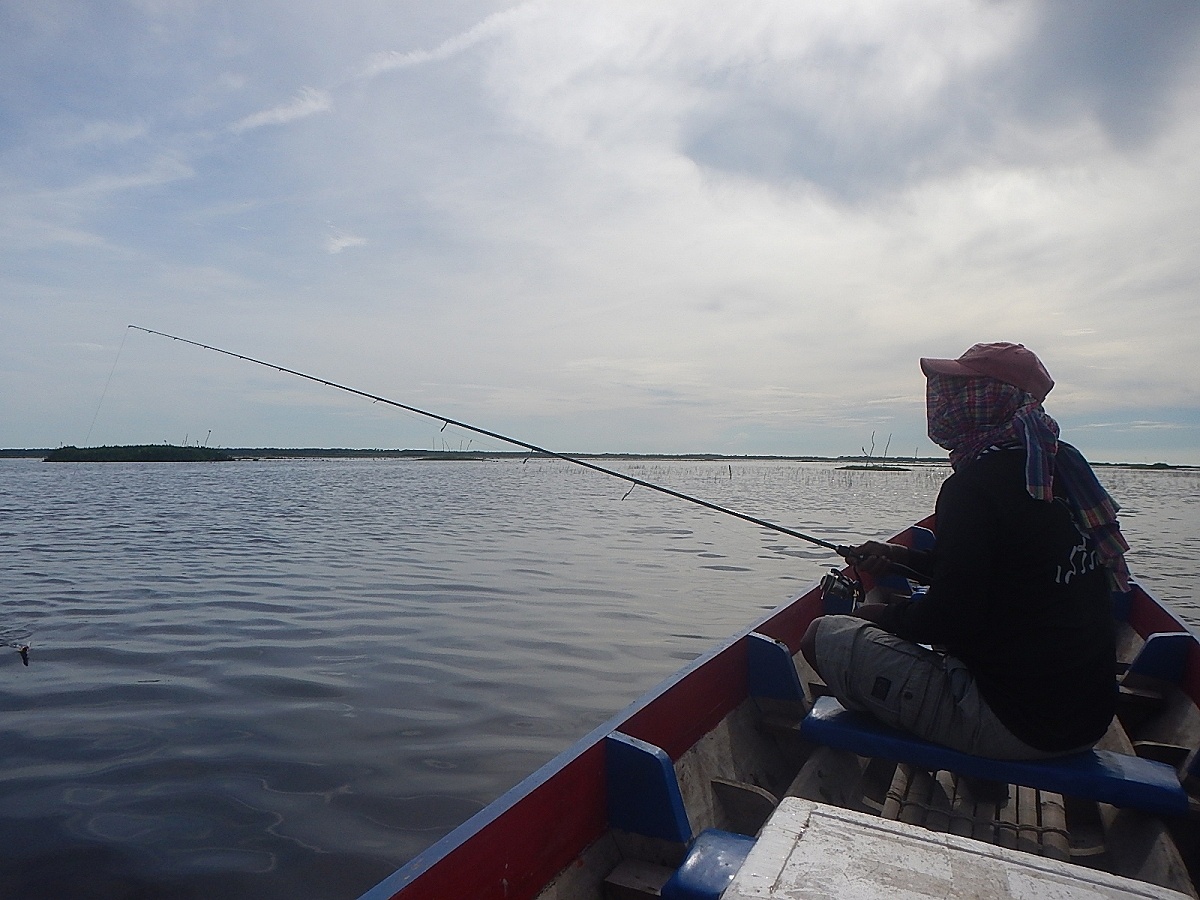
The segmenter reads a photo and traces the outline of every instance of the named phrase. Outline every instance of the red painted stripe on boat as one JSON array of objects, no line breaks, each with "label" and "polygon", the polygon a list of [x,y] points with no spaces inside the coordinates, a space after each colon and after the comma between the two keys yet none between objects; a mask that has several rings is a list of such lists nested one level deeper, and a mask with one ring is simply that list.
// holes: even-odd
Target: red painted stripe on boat
[{"label": "red painted stripe on boat", "polygon": [[745,638],[727,646],[700,666],[691,670],[627,719],[620,730],[627,734],[660,747],[674,761],[715,726],[748,695],[748,670]]},{"label": "red painted stripe on boat", "polygon": [[[607,828],[603,743],[595,743],[499,815],[470,834],[464,841],[426,866],[421,866],[421,855],[381,884],[367,896],[389,897],[398,900],[446,900],[450,898],[477,898],[481,900],[532,900],[554,876],[575,861],[581,850],[599,838]],[[435,856],[441,850],[437,844],[425,853]]]},{"label": "red painted stripe on boat", "polygon": [[791,603],[779,610],[759,625],[755,630],[785,644],[793,654],[799,651],[800,641],[812,620],[820,616],[823,612],[821,595],[819,587],[812,589]]},{"label": "red painted stripe on boat", "polygon": [[1186,630],[1176,617],[1169,612],[1163,605],[1135,584],[1129,617],[1129,623],[1140,636],[1144,638],[1153,633],[1162,632],[1178,632]]}]

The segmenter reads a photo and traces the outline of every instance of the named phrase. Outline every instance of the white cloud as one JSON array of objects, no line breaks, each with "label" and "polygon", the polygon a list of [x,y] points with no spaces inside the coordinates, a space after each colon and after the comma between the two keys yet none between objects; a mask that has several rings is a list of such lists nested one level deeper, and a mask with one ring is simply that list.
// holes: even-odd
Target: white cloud
[{"label": "white cloud", "polygon": [[229,127],[231,131],[238,133],[266,126],[283,124],[329,111],[332,107],[332,97],[329,92],[304,86],[291,101],[263,111],[246,116]]},{"label": "white cloud", "polygon": [[357,77],[364,80],[369,80],[388,72],[409,68],[447,59],[513,28],[519,23],[532,21],[544,4],[539,2],[533,2],[492,14],[467,30],[446,40],[429,50],[399,51],[389,51],[373,54],[359,70]]},{"label": "white cloud", "polygon": [[361,246],[367,243],[366,239],[340,229],[330,226],[330,232],[325,241],[326,250],[330,254],[337,254],[350,247]]},{"label": "white cloud", "polygon": [[163,185],[194,177],[196,171],[188,162],[172,157],[161,157],[140,170],[129,174],[103,173],[99,174],[57,193],[59,196],[93,194],[107,194]]},{"label": "white cloud", "polygon": [[[1168,424],[1195,407],[1199,374],[1191,345],[1200,326],[1194,248],[1200,214],[1200,128],[1191,112],[1200,78],[1195,26],[1164,50],[1168,30],[1145,20],[1125,62],[1089,50],[1124,14],[1104,0],[1078,21],[1040,0],[818,4],[690,0],[661,4],[616,0],[436,5],[407,16],[351,2],[320,35],[267,29],[252,15],[234,47],[194,58],[194,81],[141,106],[136,90],[97,116],[88,151],[73,150],[3,215],[10,254],[75,243],[54,261],[18,259],[9,272],[71,272],[104,258],[108,284],[173,299],[161,309],[181,330],[236,332],[238,348],[367,387],[398,385],[490,423],[529,422],[572,449],[703,449],[738,432],[775,443],[723,450],[856,450],[873,431],[925,448],[918,355],[956,356],[977,340],[1022,340],[1043,356],[1058,382],[1050,413],[1085,422],[1120,421],[1128,408]],[[287,102],[242,118],[250,90],[264,84],[308,85]],[[263,146],[228,135],[307,119]]]},{"label": "white cloud", "polygon": [[146,137],[148,130],[144,122],[124,122],[97,121],[87,123],[65,141],[72,146],[103,145],[122,145]]},{"label": "white cloud", "polygon": [[1124,422],[1104,422],[1077,424],[1074,426],[1078,429],[1138,429],[1161,430],[1182,430],[1194,427],[1179,422],[1143,421],[1139,420]]}]

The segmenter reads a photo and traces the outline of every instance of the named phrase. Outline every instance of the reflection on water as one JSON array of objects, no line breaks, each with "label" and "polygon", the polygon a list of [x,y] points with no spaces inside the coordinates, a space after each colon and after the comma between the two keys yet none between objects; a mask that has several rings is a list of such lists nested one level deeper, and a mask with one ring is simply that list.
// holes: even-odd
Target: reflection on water
[{"label": "reflection on water", "polygon": [[[456,462],[307,460],[212,465],[60,464],[0,461],[0,652],[0,756],[3,762],[0,885],[20,897],[354,897],[708,645],[810,585],[836,559],[818,547],[656,494],[556,461]],[[632,474],[839,544],[892,533],[929,512],[946,468],[922,467],[909,472],[854,472],[812,462],[622,462]],[[1122,503],[1134,571],[1193,624],[1200,620],[1190,589],[1198,523],[1197,473],[1102,469],[1100,476]],[[31,644],[27,669],[15,648]]]}]

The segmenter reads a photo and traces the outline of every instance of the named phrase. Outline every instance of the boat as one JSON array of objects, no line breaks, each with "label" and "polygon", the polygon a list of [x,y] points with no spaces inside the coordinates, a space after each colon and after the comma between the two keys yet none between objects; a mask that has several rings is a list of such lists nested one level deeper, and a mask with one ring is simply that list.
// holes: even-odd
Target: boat
[{"label": "boat", "polygon": [[[1199,859],[1200,644],[1186,626],[1149,592],[1134,583],[1129,593],[1115,596],[1121,699],[1118,716],[1094,752],[1043,763],[1004,763],[958,754],[884,728],[822,696],[820,681],[797,651],[808,624],[823,613],[845,611],[855,592],[844,571],[834,570],[819,583],[711,649],[598,727],[367,892],[360,900],[536,900],[628,900],[641,897],[810,898],[835,897],[1195,897]],[[893,537],[893,541],[917,547],[932,538],[932,517]]]}]

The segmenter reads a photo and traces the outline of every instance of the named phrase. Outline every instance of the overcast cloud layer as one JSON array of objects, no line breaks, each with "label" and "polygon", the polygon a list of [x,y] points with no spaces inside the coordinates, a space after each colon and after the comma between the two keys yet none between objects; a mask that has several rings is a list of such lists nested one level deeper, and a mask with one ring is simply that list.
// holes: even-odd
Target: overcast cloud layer
[{"label": "overcast cloud layer", "polygon": [[1019,340],[1039,353],[1058,382],[1045,407],[1092,459],[1200,463],[1200,5],[1191,0],[1007,2],[626,2],[603,0],[210,4],[149,1],[99,4],[16,0],[0,6],[0,446],[202,441],[221,446],[502,447],[455,429],[225,357],[124,328],[130,323],[186,336],[566,451],[852,454],[874,439],[892,455],[941,453],[925,438],[919,356],[956,356],[976,341]]}]

